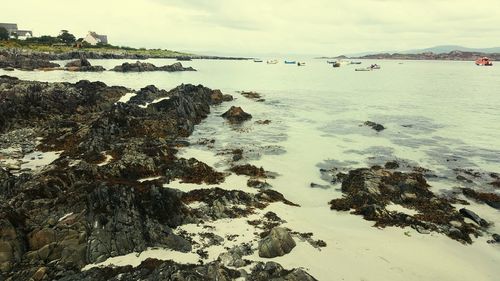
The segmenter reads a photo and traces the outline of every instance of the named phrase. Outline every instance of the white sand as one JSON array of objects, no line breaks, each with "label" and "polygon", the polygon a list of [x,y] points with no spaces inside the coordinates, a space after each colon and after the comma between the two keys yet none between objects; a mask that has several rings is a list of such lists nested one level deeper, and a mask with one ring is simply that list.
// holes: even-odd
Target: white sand
[{"label": "white sand", "polygon": [[139,107],[143,108],[147,108],[149,105],[160,102],[161,101],[170,99],[170,97],[164,97],[156,99],[149,103],[147,103],[144,105],[139,105]]},{"label": "white sand", "polygon": [[30,169],[33,171],[39,171],[54,161],[59,158],[60,154],[64,151],[57,151],[43,152],[35,151],[35,152],[28,154],[27,154],[22,158],[23,164],[21,165],[21,169]]},{"label": "white sand", "polygon": [[404,207],[404,206],[397,204],[395,204],[391,202],[391,204],[389,204],[386,206],[384,207],[389,211],[393,211],[406,214],[412,216],[413,216],[419,213],[418,211]]},{"label": "white sand", "polygon": [[136,180],[141,183],[147,181],[151,181],[156,180],[161,178],[161,176],[158,176],[154,177],[149,177]]},{"label": "white sand", "polygon": [[131,98],[137,95],[136,93],[127,93],[121,97],[117,102],[118,103],[127,103],[130,99]]},{"label": "white sand", "polygon": [[185,253],[179,252],[163,249],[154,249],[152,248],[147,250],[140,253],[131,253],[123,256],[119,256],[107,259],[107,260],[101,263],[95,264],[89,264],[85,266],[82,270],[86,270],[90,269],[94,267],[104,267],[113,265],[116,266],[120,266],[131,265],[135,267],[139,265],[143,261],[149,258],[155,258],[163,260],[172,260],[179,263],[185,263],[196,264],[199,258],[199,256],[195,253]]}]

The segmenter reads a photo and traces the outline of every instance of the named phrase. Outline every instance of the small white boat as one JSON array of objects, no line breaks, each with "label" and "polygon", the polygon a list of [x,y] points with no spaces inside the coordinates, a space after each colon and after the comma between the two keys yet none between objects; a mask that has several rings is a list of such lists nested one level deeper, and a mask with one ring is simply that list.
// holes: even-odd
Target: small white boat
[{"label": "small white boat", "polygon": [[268,59],[267,64],[277,64],[278,62],[278,60],[274,59],[273,60],[269,60]]},{"label": "small white boat", "polygon": [[254,59],[253,61],[257,63],[260,63],[264,61],[260,59],[259,59]]}]

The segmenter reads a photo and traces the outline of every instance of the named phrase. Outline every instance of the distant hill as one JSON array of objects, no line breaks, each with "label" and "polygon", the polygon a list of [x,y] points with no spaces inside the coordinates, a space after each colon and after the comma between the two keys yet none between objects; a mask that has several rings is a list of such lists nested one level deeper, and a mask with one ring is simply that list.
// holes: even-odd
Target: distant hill
[{"label": "distant hill", "polygon": [[492,61],[500,61],[500,53],[468,52],[453,50],[453,51],[446,53],[423,52],[421,53],[386,53],[374,54],[357,57],[355,58],[362,59],[383,59],[406,60],[443,60],[466,61],[473,61],[480,57],[488,56]]},{"label": "distant hill", "polygon": [[437,46],[429,48],[423,49],[410,50],[401,52],[399,53],[408,54],[415,54],[432,52],[436,54],[440,54],[447,53],[454,51],[468,52],[489,53],[500,53],[500,47],[484,48],[473,48],[465,47],[457,45],[440,45],[442,46]]},{"label": "distant hill", "polygon": [[[473,48],[465,47],[457,45],[442,45],[423,49],[417,49],[401,51],[371,51],[348,54],[345,54],[345,56],[350,57],[362,57],[375,55],[386,54],[416,54],[429,53],[431,52],[435,54],[445,54],[449,53],[453,51],[468,52],[473,53],[496,54],[500,53],[500,47],[482,48]],[[342,56],[337,56],[335,57],[321,57],[324,58],[337,58]]]}]

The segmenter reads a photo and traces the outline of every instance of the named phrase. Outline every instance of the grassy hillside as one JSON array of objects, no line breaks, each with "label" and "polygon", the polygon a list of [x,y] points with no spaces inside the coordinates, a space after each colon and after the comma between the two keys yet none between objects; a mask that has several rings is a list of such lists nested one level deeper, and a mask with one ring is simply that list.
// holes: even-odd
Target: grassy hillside
[{"label": "grassy hillside", "polygon": [[93,52],[107,54],[122,54],[143,56],[155,58],[164,58],[184,56],[193,56],[190,54],[163,49],[146,49],[142,48],[138,49],[127,47],[119,47],[110,45],[96,46],[90,46],[79,48],[61,44],[55,44],[53,45],[49,44],[31,43],[19,40],[9,40],[7,41],[0,41],[0,49],[20,49],[28,51],[59,54],[78,51],[79,52]]}]

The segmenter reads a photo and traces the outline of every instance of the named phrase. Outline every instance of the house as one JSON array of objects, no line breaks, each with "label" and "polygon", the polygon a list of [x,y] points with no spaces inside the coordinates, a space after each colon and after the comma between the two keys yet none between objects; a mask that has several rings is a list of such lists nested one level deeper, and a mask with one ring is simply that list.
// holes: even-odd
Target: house
[{"label": "house", "polygon": [[23,40],[25,40],[29,38],[33,37],[33,35],[32,31],[26,30],[19,30],[18,29],[17,34],[18,39]]},{"label": "house", "polygon": [[18,25],[14,23],[0,23],[0,27],[1,27],[5,28],[8,32],[11,38],[16,38],[22,40],[27,40],[25,39],[30,38],[33,36],[33,32],[28,30],[20,30],[18,29]]},{"label": "house", "polygon": [[96,45],[99,43],[104,44],[108,44],[108,40],[106,35],[100,35],[95,32],[89,31],[88,35],[85,37],[83,41],[88,43],[92,45]]}]

